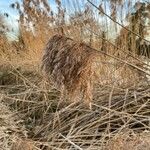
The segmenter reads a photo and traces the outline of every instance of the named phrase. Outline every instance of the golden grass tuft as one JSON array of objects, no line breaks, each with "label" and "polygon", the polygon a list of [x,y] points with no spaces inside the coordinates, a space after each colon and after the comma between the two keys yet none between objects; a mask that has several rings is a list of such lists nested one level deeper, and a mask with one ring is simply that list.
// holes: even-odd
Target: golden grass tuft
[{"label": "golden grass tuft", "polygon": [[94,81],[96,81],[96,68],[96,60],[100,57],[94,49],[85,44],[80,42],[76,42],[73,40],[65,36],[59,35],[54,35],[49,41],[46,46],[44,55],[42,61],[42,68],[45,72],[47,77],[55,84],[57,88],[62,89],[59,91],[66,91],[69,96],[76,99],[78,94],[79,96],[79,92],[83,92],[83,98],[86,104],[90,103],[92,99],[92,90]]}]

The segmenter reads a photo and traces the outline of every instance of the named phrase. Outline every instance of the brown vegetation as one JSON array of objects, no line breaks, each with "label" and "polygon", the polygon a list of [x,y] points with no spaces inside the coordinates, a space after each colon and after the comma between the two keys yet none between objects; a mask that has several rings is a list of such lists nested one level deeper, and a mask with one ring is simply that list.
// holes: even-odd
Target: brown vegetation
[{"label": "brown vegetation", "polygon": [[[45,51],[42,62],[42,67],[45,72],[46,72],[46,76],[50,78],[56,86],[58,89],[58,86],[61,92],[67,91],[66,92],[68,93],[65,94],[69,95],[70,99],[76,99],[78,98],[74,95],[81,95],[78,93],[83,92],[83,99],[88,106],[92,99],[92,96],[93,82],[96,81],[96,72],[98,72],[98,57],[100,61],[100,56],[95,50],[83,43],[73,41],[73,40],[64,36],[58,35],[54,35],[49,41],[46,46]],[[102,55],[101,58],[102,60]]]},{"label": "brown vegetation", "polygon": [[[16,41],[10,41],[7,37],[9,26],[5,28],[5,20],[9,19],[9,14],[4,14],[5,19],[0,16],[0,98],[0,149],[5,150],[62,150],[76,149],[103,150],[149,150],[150,131],[149,122],[150,109],[149,68],[149,54],[148,52],[149,42],[146,38],[148,29],[144,24],[149,17],[149,2],[142,2],[127,0],[96,1],[95,5],[99,5],[97,8],[89,2],[69,0],[56,0],[56,9],[58,10],[53,11],[53,7],[45,0],[41,1],[37,0],[24,0],[20,3],[16,2],[10,6],[18,11],[19,15],[18,26],[19,24],[19,34]],[[91,102],[92,109],[87,108],[79,99],[84,99],[85,104]],[[44,77],[40,68],[43,60]],[[64,30],[64,35],[60,35],[60,28]],[[49,82],[45,82],[45,76],[48,77]],[[128,21],[128,25],[124,27],[125,21]],[[135,12],[130,11],[135,9]],[[43,48],[45,50],[43,55]]]}]

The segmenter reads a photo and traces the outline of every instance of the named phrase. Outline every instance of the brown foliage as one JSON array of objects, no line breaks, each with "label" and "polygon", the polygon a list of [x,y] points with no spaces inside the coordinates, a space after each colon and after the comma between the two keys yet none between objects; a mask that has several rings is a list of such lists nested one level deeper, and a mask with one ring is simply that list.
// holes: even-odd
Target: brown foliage
[{"label": "brown foliage", "polygon": [[45,53],[43,57],[42,63],[42,67],[46,74],[46,75],[51,77],[51,81],[53,81],[56,85],[58,87],[62,90],[62,89],[66,91],[69,96],[72,97],[76,96],[79,91],[82,91],[84,99],[87,104],[89,104],[92,98],[92,90],[93,82],[96,76],[96,63],[97,54],[95,50],[83,43],[79,43],[74,41],[71,39],[64,36],[58,35],[54,35],[49,41],[45,49]]}]

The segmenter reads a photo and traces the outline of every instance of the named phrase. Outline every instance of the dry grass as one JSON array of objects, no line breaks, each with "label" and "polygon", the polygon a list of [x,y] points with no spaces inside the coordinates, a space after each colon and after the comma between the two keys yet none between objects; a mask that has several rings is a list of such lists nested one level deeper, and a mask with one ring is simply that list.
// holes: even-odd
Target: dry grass
[{"label": "dry grass", "polygon": [[108,142],[108,146],[106,146],[105,150],[149,150],[150,148],[150,142],[149,144],[150,138],[150,133],[148,132],[144,132],[140,134],[137,134],[128,132],[126,133],[121,134],[116,137],[115,137]]},{"label": "dry grass", "polygon": [[[19,119],[18,115],[15,114],[15,112],[12,112],[9,107],[4,104],[1,102],[0,107],[0,149],[3,150],[10,150],[12,148],[13,144],[13,143],[17,142],[17,140],[24,136],[25,138],[26,134],[26,131],[23,124],[22,125],[22,120]],[[1,101],[3,100],[3,95],[1,95]]]},{"label": "dry grass", "polygon": [[96,70],[98,70],[98,66],[96,66],[98,61],[99,58],[100,60],[100,55],[97,55],[96,51],[90,47],[83,43],[73,41],[73,40],[64,36],[58,35],[56,35],[51,38],[47,44],[43,58],[42,63],[42,67],[45,72],[46,76],[55,84],[58,89],[58,86],[61,92],[62,90],[62,95],[64,94],[63,92],[66,91],[66,95],[69,95],[70,99],[76,99],[77,101],[77,95],[81,95],[78,93],[83,92],[83,99],[88,106],[92,99],[92,94],[93,82],[96,81]]},{"label": "dry grass", "polygon": [[[3,57],[0,67],[0,90],[2,109],[2,114],[6,114],[2,117],[5,128],[2,128],[2,141],[0,141],[0,146],[4,149],[22,150],[47,149],[45,150],[58,149],[87,149],[91,150],[95,149],[116,149],[116,147],[120,150],[125,149],[128,143],[128,149],[144,148],[148,150],[149,146],[149,120],[150,94],[149,84],[145,78],[137,82],[134,77],[137,77],[137,70],[133,70],[125,64],[123,67],[121,62],[114,61],[114,59],[109,59],[106,57],[102,57],[98,59],[100,67],[100,73],[99,83],[95,84],[92,94],[93,95],[92,106],[92,111],[85,107],[83,103],[79,101],[69,102],[62,98],[61,93],[62,91],[54,88],[52,84],[43,83],[43,77],[39,68],[39,61],[37,61],[26,59],[23,60],[18,57],[26,58],[20,54],[16,58],[12,57],[9,60],[7,57]],[[55,36],[57,40],[53,41],[61,53],[71,48],[73,44],[75,49],[81,47],[83,51],[77,50],[79,51],[74,51],[72,58],[77,55],[81,56],[80,52],[84,54],[88,59],[93,57],[93,53],[95,55],[90,47],[82,43],[73,41],[65,37],[59,36]],[[54,51],[57,50],[55,46],[51,45]],[[7,116],[7,112],[8,108],[10,115]],[[65,70],[61,65],[60,67],[64,72]],[[60,43],[56,45],[58,39]],[[116,68],[111,68],[115,64]],[[100,60],[106,60],[102,63]],[[68,54],[70,56],[72,52]],[[71,64],[75,64],[72,61]],[[148,132],[146,134],[142,132]],[[132,79],[133,82],[129,81]],[[11,121],[9,124],[8,120]],[[86,60],[85,57],[82,58]]]},{"label": "dry grass", "polygon": [[[21,128],[19,134],[15,129],[15,138],[13,142],[10,142],[14,149],[43,149],[91,149],[89,150],[98,149],[108,149],[112,148],[112,150],[118,147],[118,150],[122,150],[126,145],[128,143],[129,148],[136,149],[142,147],[148,150],[149,142],[148,144],[149,128],[149,105],[150,107],[149,96],[150,90],[148,84],[141,82],[141,83],[123,88],[116,86],[102,85],[104,86],[97,85],[94,89],[94,98],[92,102],[92,110],[85,108],[83,104],[79,102],[75,102],[69,103],[60,99],[60,92],[55,89],[50,85],[45,86],[42,82],[42,77],[38,72],[26,70],[23,69],[18,71],[15,68],[9,67],[9,69],[2,68],[6,75],[1,76],[1,80],[3,80],[3,84],[1,84],[1,101],[11,109],[10,113],[14,112],[19,118],[19,120],[22,120],[21,124],[14,128]],[[11,135],[8,135],[8,139],[6,137],[5,141],[11,138]],[[4,106],[1,111],[6,114],[4,110]],[[21,134],[20,133],[24,133],[25,130],[26,136]],[[144,131],[148,134],[143,133]],[[11,78],[14,80],[9,80]],[[119,147],[117,146],[119,142]]]},{"label": "dry grass", "polygon": [[[0,92],[2,104],[2,114],[8,114],[5,110],[5,105],[7,105],[7,109],[11,109],[10,113],[12,121],[13,119],[12,114],[18,118],[9,124],[8,124],[7,120],[11,120],[6,115],[4,116],[5,126],[6,127],[3,136],[1,144],[3,149],[7,149],[18,150],[28,150],[44,149],[48,150],[55,149],[87,149],[91,150],[95,149],[116,149],[116,147],[120,150],[125,149],[128,143],[128,149],[144,148],[148,150],[149,146],[148,140],[149,140],[149,100],[150,95],[149,84],[145,78],[137,82],[134,77],[137,77],[137,70],[132,70],[128,65],[118,62],[113,59],[109,59],[104,56],[98,57],[97,61],[101,63],[96,63],[100,68],[94,73],[100,72],[99,81],[94,87],[92,94],[93,95],[92,106],[92,111],[85,107],[83,103],[79,101],[69,102],[62,98],[61,93],[62,91],[54,88],[52,84],[42,82],[44,80],[39,68],[39,61],[37,61],[26,59],[22,60],[20,57],[25,58],[21,53],[18,57],[9,59],[4,56],[0,66],[1,70],[0,75]],[[60,61],[65,62],[61,60],[64,57],[58,57],[64,52],[68,52],[72,61],[69,63],[76,65],[76,61],[81,59],[72,56],[81,56],[80,53],[82,53],[84,57],[82,58],[85,62],[85,66],[81,67],[81,72],[84,67],[89,67],[87,64],[91,65],[91,62],[96,60],[97,56],[90,47],[83,43],[77,42],[62,36],[54,36],[48,45],[52,51],[47,50],[47,52],[54,52],[60,50],[52,62],[46,62],[52,64],[51,68],[56,60],[55,58],[61,58]],[[69,71],[58,65],[60,69],[56,71],[55,77],[66,75],[67,80],[67,74],[63,74],[59,74],[59,70],[64,71]],[[70,50],[74,44],[73,50],[79,50],[71,52]],[[9,128],[16,128],[11,131],[9,134]],[[22,121],[18,124],[17,119]],[[62,80],[63,84],[67,83]],[[65,56],[63,60],[67,60]],[[56,81],[60,81],[58,77]],[[129,82],[132,78],[133,82]],[[145,135],[144,131],[148,133]],[[62,62],[60,65],[64,65]],[[113,68],[114,64],[116,68]],[[69,72],[72,73],[73,70]]]},{"label": "dry grass", "polygon": [[[137,55],[136,42],[137,36],[143,38],[146,34],[143,26],[141,29],[140,22],[141,19],[139,13],[146,15],[149,10],[149,5],[138,4],[139,11],[133,16],[129,22],[129,26],[123,27],[119,35],[118,34],[117,11],[121,15],[124,20],[123,13],[130,14],[134,4],[130,0],[124,1],[109,1],[110,11],[111,15],[107,17],[112,20],[114,25],[110,25],[106,17],[107,13],[106,1],[102,1],[98,4],[101,12],[97,11],[90,3],[83,5],[83,10],[80,10],[80,3],[67,0],[70,8],[64,8],[60,0],[56,1],[58,12],[54,13],[46,1],[33,0],[24,2],[21,7],[18,2],[11,6],[16,8],[20,14],[19,23],[20,33],[18,42],[9,42],[4,35],[0,37],[0,136],[0,149],[5,150],[95,150],[150,150],[150,92],[148,76],[149,72],[149,58],[143,58]],[[41,62],[43,61],[43,69],[47,78],[55,83],[45,82],[45,78],[40,70]],[[107,37],[115,31],[118,36],[113,42]],[[87,108],[79,98],[83,100],[87,103],[91,102],[92,109]],[[64,29],[65,36],[60,35],[60,27]],[[143,6],[147,12],[141,13]],[[42,56],[44,47],[45,49],[43,60]],[[49,38],[51,38],[48,42],[46,48],[45,45]],[[32,22],[33,28],[29,28]],[[34,27],[34,33],[30,32]],[[4,22],[0,22],[1,27]],[[73,99],[71,102],[68,98]],[[142,49],[143,54],[145,50]]]}]

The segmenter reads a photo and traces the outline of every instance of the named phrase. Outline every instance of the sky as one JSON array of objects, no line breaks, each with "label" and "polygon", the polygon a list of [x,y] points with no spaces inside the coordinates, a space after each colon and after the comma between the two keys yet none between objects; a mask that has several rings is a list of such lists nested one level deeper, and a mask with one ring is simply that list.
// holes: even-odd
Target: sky
[{"label": "sky", "polygon": [[13,26],[15,22],[13,21],[16,20],[19,18],[18,14],[16,10],[10,7],[11,4],[15,2],[15,0],[0,0],[0,13],[4,14],[2,13],[8,13],[9,15],[10,22],[11,22]]},{"label": "sky", "polygon": [[[6,35],[8,35],[8,38],[12,39],[16,38],[16,36],[18,33],[18,25],[17,21],[19,18],[17,11],[11,8],[10,5],[16,1],[14,0],[0,0],[0,12],[1,14],[8,13],[9,15],[9,16],[6,21],[8,26],[11,27],[10,32]],[[11,30],[12,28],[13,30],[13,31]],[[15,33],[17,34],[14,34]]]},{"label": "sky", "polygon": [[[6,11],[10,13],[12,15],[16,15],[17,14],[14,10],[10,8],[10,4],[14,3],[16,0],[0,0],[0,12],[6,12]],[[19,0],[19,1],[20,1],[21,0]]]},{"label": "sky", "polygon": [[[18,18],[18,14],[17,11],[16,11],[10,7],[10,4],[15,3],[17,1],[17,2],[21,2],[22,0],[0,0],[0,12],[4,13],[5,12],[9,13],[10,16],[16,18]],[[50,4],[53,9],[56,9],[55,0],[49,0]]]},{"label": "sky", "polygon": [[[14,9],[10,7],[11,4],[17,2],[15,1],[20,2],[23,0],[0,0],[0,12],[1,14],[8,13],[9,15],[9,16],[6,21],[8,26],[12,28],[10,29],[13,29],[13,31],[10,30],[9,35],[8,33],[8,38],[9,36],[10,40],[15,38],[15,37],[18,33],[19,32],[18,29],[19,29],[18,26],[18,21],[16,21],[20,18],[19,17],[17,10]],[[53,10],[56,10],[56,5],[54,1],[56,0],[49,0],[51,6]]]}]

